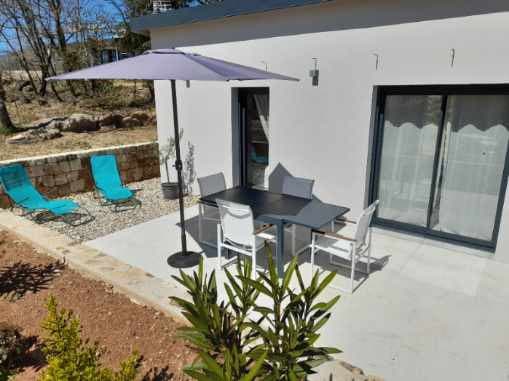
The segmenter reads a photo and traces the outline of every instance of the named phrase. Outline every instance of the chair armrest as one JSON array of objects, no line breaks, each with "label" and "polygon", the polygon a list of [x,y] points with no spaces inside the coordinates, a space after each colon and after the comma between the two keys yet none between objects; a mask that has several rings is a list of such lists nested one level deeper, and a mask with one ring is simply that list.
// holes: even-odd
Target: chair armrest
[{"label": "chair armrest", "polygon": [[341,222],[346,223],[357,224],[357,221],[349,219],[344,217],[340,217],[335,220],[335,222]]},{"label": "chair armrest", "polygon": [[257,235],[273,227],[274,226],[270,224],[268,225],[263,225],[257,229],[255,230],[254,235]]},{"label": "chair armrest", "polygon": [[325,232],[317,230],[312,230],[312,233],[324,236],[328,238],[330,238],[340,240],[346,240],[352,242],[356,242],[356,240],[350,237],[349,237],[335,233],[329,232]]}]

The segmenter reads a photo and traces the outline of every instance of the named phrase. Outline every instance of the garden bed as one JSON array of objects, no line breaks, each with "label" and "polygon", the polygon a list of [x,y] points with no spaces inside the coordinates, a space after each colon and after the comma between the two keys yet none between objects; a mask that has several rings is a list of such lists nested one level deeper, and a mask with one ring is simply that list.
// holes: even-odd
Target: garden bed
[{"label": "garden bed", "polygon": [[47,314],[45,302],[50,295],[55,296],[60,306],[74,311],[81,321],[83,338],[99,342],[104,354],[102,359],[105,366],[115,367],[136,349],[141,355],[140,380],[183,380],[182,370],[195,356],[194,352],[181,340],[177,337],[178,322],[153,309],[136,304],[123,295],[113,292],[112,287],[105,283],[89,279],[57,262],[43,253],[38,252],[28,244],[18,239],[12,234],[0,230],[0,320],[19,326],[24,336],[32,338],[33,342],[29,352],[18,361],[20,373],[15,380],[36,380],[45,366],[40,350],[41,340],[41,321]]}]

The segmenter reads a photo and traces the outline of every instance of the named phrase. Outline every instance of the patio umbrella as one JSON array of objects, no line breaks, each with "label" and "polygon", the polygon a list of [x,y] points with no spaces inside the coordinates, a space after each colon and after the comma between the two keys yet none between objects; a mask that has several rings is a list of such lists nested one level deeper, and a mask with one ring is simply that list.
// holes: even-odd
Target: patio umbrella
[{"label": "patio umbrella", "polygon": [[113,80],[170,80],[172,93],[173,121],[176,151],[176,158],[174,166],[177,172],[178,179],[181,235],[181,251],[170,256],[167,261],[171,266],[179,268],[191,267],[197,265],[200,259],[200,253],[187,251],[183,194],[182,165],[180,147],[176,86],[176,80],[193,81],[270,80],[272,79],[298,81],[298,79],[254,68],[191,53],[187,53],[174,49],[159,49],[148,51],[138,56],[111,63],[105,64],[52,77],[47,80],[98,80],[102,79]]}]

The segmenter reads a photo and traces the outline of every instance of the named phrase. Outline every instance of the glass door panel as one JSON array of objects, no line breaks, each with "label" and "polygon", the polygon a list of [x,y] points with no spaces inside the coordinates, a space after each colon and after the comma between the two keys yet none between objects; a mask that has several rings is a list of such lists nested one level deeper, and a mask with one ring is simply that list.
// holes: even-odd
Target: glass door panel
[{"label": "glass door panel", "polygon": [[430,228],[438,231],[491,242],[493,236],[509,139],[509,95],[451,95],[448,96],[435,186],[433,206],[430,221]]},{"label": "glass door panel", "polygon": [[378,182],[378,197],[380,201],[378,212],[378,218],[425,227],[427,225],[428,213],[438,132],[442,119],[442,105],[443,97],[439,95],[390,95],[385,98],[381,160]]},{"label": "glass door panel", "polygon": [[242,144],[243,170],[243,185],[253,187],[266,187],[268,179],[269,147],[269,92],[268,88],[243,88],[241,92],[243,140]]}]

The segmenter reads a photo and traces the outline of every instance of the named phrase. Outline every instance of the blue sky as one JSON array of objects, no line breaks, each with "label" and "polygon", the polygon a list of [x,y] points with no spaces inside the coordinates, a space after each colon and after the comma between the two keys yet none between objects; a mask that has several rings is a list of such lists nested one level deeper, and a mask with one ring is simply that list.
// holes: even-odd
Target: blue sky
[{"label": "blue sky", "polygon": [[[103,0],[81,0],[83,5],[84,4],[94,4],[100,7],[104,10],[104,13],[110,13],[115,14],[117,13],[115,9],[111,4],[109,1]],[[8,51],[8,47],[2,42],[0,40],[0,54],[4,52]],[[194,3],[196,4],[192,4],[190,5],[194,6],[199,4]],[[116,0],[120,2],[123,0]]]}]

